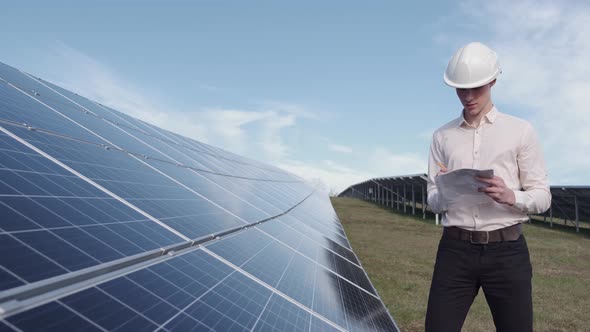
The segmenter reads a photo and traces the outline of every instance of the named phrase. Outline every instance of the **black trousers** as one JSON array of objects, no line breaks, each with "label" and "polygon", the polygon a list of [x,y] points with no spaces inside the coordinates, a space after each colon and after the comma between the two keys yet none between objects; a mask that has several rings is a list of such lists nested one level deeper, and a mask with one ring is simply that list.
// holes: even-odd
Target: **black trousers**
[{"label": "black trousers", "polygon": [[529,253],[525,238],[522,234],[518,240],[485,244],[471,244],[470,242],[443,237],[439,244],[429,297],[425,326],[427,332],[438,331],[445,332],[460,331],[470,307],[481,286],[491,311],[497,331],[516,331],[521,332],[532,331],[532,321],[533,317],[531,290],[532,270]]}]

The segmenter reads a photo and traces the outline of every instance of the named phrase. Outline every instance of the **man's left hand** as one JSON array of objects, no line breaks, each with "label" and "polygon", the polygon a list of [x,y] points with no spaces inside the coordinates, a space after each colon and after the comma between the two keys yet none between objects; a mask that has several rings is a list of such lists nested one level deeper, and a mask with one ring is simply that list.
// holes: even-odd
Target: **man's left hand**
[{"label": "man's left hand", "polygon": [[507,187],[503,179],[497,175],[492,178],[476,177],[477,180],[487,184],[487,186],[481,187],[477,190],[480,192],[484,192],[495,201],[501,204],[506,204],[511,206],[515,204],[516,199],[513,190]]}]

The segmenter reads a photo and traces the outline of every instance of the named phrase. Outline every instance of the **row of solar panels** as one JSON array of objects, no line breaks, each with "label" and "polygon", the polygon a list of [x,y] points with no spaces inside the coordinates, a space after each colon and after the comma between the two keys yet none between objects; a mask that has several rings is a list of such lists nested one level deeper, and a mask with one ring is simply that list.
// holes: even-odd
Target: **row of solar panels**
[{"label": "row of solar panels", "polygon": [[[378,202],[383,205],[399,208],[400,202],[405,212],[409,205],[412,209],[412,214],[415,214],[416,204],[420,204],[424,216],[427,208],[426,187],[428,179],[427,174],[413,174],[409,175],[376,178],[367,180],[356,184],[349,187],[339,194],[340,197],[351,197]],[[550,209],[545,212],[541,216],[552,218],[554,217],[569,221],[576,225],[576,229],[579,230],[579,222],[582,221],[590,222],[590,186],[551,186],[552,202]]]},{"label": "row of solar panels", "polygon": [[0,252],[0,331],[70,330],[129,331],[244,330],[311,331],[398,330],[351,248],[341,225],[327,197],[289,173],[158,128],[0,63]]},{"label": "row of solar panels", "polygon": [[413,174],[408,175],[389,177],[382,177],[370,179],[356,184],[349,187],[340,193],[338,197],[349,197],[372,201],[405,212],[411,208],[411,213],[415,215],[418,207],[421,211],[424,219],[426,217],[427,203],[427,191],[426,187],[427,181],[427,174]]}]

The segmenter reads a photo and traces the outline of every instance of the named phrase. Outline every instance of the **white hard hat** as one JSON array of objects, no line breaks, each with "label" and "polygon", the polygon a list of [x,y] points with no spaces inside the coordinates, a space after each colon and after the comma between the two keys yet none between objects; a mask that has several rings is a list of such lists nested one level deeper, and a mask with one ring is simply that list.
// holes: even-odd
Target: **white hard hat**
[{"label": "white hard hat", "polygon": [[477,42],[472,42],[459,49],[450,60],[444,75],[444,80],[447,85],[456,88],[466,89],[480,87],[489,83],[495,79],[501,72],[497,54],[484,44]]}]

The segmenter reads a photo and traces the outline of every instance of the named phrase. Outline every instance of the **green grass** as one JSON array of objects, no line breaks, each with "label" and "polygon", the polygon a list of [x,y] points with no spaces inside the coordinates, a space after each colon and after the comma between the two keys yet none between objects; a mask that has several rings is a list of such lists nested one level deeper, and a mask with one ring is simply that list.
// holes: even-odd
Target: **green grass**
[{"label": "green grass", "polygon": [[[354,250],[386,305],[402,331],[423,331],[428,295],[438,242],[443,228],[434,225],[434,221],[397,213],[390,209],[382,208],[370,203],[348,198],[333,198],[332,202]],[[534,331],[589,331],[590,321],[587,314],[590,307],[590,238],[584,234],[577,234],[570,231],[562,231],[540,226],[525,224],[524,230],[531,255],[533,270]],[[496,329],[481,289],[464,323],[463,331],[492,331]]]}]

